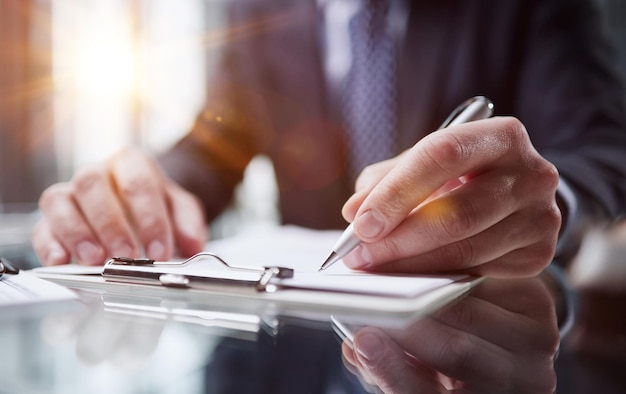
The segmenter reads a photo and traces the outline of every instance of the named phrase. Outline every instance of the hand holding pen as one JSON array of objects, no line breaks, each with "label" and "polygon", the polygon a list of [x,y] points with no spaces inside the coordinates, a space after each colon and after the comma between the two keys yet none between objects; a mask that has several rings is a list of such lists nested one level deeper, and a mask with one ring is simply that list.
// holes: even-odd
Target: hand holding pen
[{"label": "hand holding pen", "polygon": [[[555,198],[559,178],[556,169],[535,150],[522,123],[514,118],[499,118],[471,121],[489,116],[489,112],[480,112],[472,118],[468,106],[449,117],[447,127],[429,135],[395,158],[367,167],[358,178],[356,192],[344,205],[343,216],[351,225],[343,237],[344,243],[338,243],[323,266],[327,267],[340,257],[349,268],[376,271],[422,273],[457,272],[496,276],[528,276],[541,271],[552,259],[561,222],[561,214]],[[475,98],[469,102],[484,110],[485,101]]]}]

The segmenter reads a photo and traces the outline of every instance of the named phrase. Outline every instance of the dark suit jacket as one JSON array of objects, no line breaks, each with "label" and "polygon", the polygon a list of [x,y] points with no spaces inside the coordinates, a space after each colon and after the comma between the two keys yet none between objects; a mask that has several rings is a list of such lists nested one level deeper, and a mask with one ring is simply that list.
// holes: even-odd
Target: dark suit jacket
[{"label": "dark suit jacket", "polygon": [[[401,46],[399,70],[399,149],[406,149],[426,134],[435,130],[453,108],[470,96],[485,95],[495,103],[496,115],[513,115],[524,123],[537,150],[557,166],[561,174],[573,187],[581,200],[597,204],[605,214],[614,217],[623,214],[626,201],[626,125],[622,85],[613,66],[615,56],[603,33],[601,16],[588,0],[520,0],[498,1],[462,0],[410,1],[407,37]],[[267,153],[274,161],[280,193],[282,221],[315,228],[342,228],[345,224],[340,215],[341,206],[353,190],[346,176],[346,149],[341,121],[326,84],[319,41],[319,12],[316,0],[234,0],[228,2],[231,23],[225,32],[221,63],[215,76],[210,82],[207,104],[191,133],[161,159],[165,169],[174,178],[202,198],[212,218],[230,201],[232,189],[241,178],[245,166],[256,153]]]}]

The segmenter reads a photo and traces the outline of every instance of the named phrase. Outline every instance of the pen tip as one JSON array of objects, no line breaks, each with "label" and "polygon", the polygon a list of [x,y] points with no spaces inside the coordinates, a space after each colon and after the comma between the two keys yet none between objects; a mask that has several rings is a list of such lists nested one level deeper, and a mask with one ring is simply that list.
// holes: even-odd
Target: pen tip
[{"label": "pen tip", "polygon": [[338,258],[337,253],[333,251],[330,254],[318,270],[318,272],[320,272],[324,270],[334,263],[334,262],[338,260]]}]

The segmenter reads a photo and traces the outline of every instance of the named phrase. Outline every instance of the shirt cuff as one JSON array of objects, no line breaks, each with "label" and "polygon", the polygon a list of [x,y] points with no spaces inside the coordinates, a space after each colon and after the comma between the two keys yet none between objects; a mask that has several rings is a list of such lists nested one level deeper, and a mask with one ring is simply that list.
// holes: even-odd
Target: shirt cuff
[{"label": "shirt cuff", "polygon": [[560,231],[555,254],[555,258],[565,258],[566,260],[573,257],[579,246],[580,240],[580,235],[577,229],[579,222],[580,213],[579,202],[575,192],[569,184],[561,177],[558,184],[556,194],[557,203],[562,212],[562,225]]}]

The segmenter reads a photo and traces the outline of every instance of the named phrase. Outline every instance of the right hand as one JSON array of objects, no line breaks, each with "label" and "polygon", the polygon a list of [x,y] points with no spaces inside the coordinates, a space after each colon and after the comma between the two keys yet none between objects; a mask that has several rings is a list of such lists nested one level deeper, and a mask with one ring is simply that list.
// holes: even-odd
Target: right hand
[{"label": "right hand", "polygon": [[126,149],[103,163],[85,167],[78,171],[70,181],[53,185],[44,191],[39,202],[42,218],[35,228],[33,236],[33,247],[43,265],[67,264],[74,260],[80,264],[91,265],[103,264],[105,260],[113,256],[130,257],[140,257],[143,250],[148,258],[162,261],[171,258],[175,253],[186,257],[202,251],[207,235],[207,228],[203,208],[197,198],[166,177],[154,159],[137,149]]},{"label": "right hand", "polygon": [[502,280],[490,279],[474,288],[469,295],[402,329],[384,329],[373,327],[364,327],[355,332],[353,345],[343,342],[342,349],[347,368],[366,384],[376,386],[385,393],[428,392],[447,393],[507,393],[512,392],[553,393],[556,386],[556,376],[554,365],[558,352],[560,338],[554,301],[545,283],[538,277],[520,280]]}]

